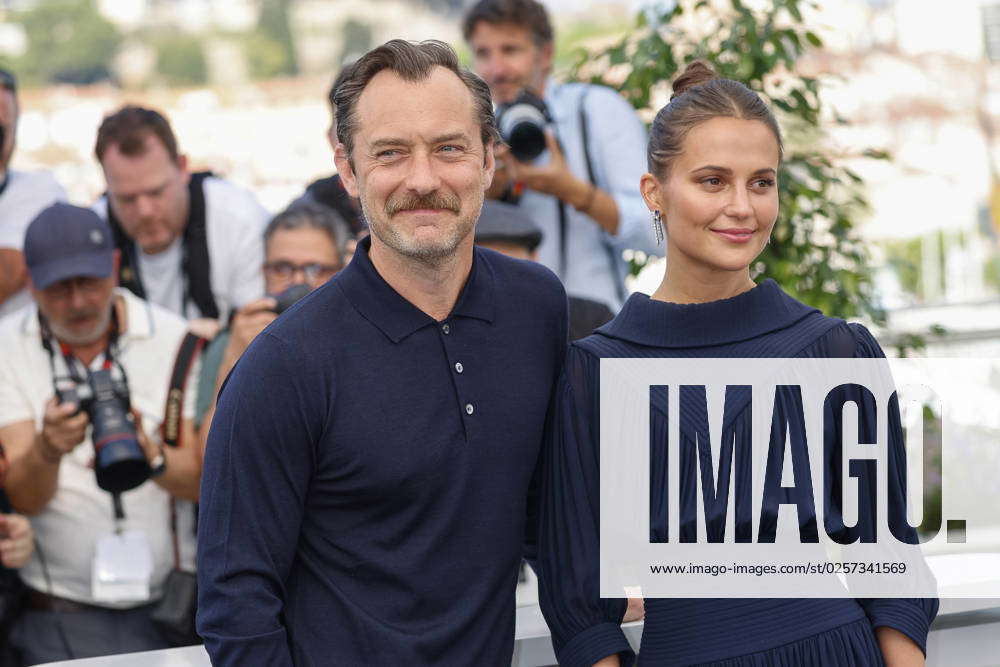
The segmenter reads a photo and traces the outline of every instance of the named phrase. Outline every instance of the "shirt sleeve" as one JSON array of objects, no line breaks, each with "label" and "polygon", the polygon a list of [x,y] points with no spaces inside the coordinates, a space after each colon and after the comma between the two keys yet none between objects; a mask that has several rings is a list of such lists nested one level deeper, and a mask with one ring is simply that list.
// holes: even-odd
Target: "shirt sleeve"
[{"label": "shirt sleeve", "polygon": [[[14,367],[16,355],[9,353],[13,346],[7,348],[4,354],[0,354],[0,427],[24,421],[35,421],[38,406],[33,406],[22,385],[18,380]],[[9,339],[4,341],[9,344]],[[20,317],[19,313],[16,317]]]},{"label": "shirt sleeve", "polygon": [[220,239],[223,245],[219,249],[219,258],[224,257],[230,272],[226,279],[226,290],[225,299],[229,308],[235,310],[264,295],[264,282],[262,268],[264,257],[263,233],[270,216],[251,192],[224,181],[217,190],[219,199],[213,207],[213,214],[226,216],[230,218],[226,225],[228,238]]},{"label": "shirt sleeve", "polygon": [[[940,601],[936,598],[873,598],[869,599],[858,599],[873,627],[889,627],[901,632],[915,642],[926,655],[926,646],[929,629],[938,611]],[[898,406],[890,403],[889,428],[889,470],[895,473],[889,480],[890,508],[896,508],[890,513],[889,521],[905,526],[905,484],[904,480],[906,455],[903,444],[904,440]],[[870,332],[861,325],[851,324],[856,341],[855,358],[884,358],[885,354]],[[916,543],[916,532],[909,528],[909,543]]]},{"label": "shirt sleeve", "polygon": [[616,247],[636,249],[651,254],[662,255],[663,251],[655,243],[652,231],[650,214],[638,188],[639,180],[646,170],[646,131],[636,112],[626,100],[613,90],[599,86],[591,86],[586,94],[587,130],[596,183],[614,199],[618,210],[619,222],[617,233],[609,237]]},{"label": "shirt sleeve", "polygon": [[214,666],[264,664],[280,667],[293,665],[283,618],[285,584],[293,562],[309,483],[315,464],[315,448],[322,430],[323,410],[317,397],[304,389],[303,373],[292,370],[295,353],[281,340],[265,332],[255,339],[221,390],[206,449],[202,479],[198,536],[198,633],[203,637]]},{"label": "shirt sleeve", "polygon": [[[525,539],[523,556],[537,573],[538,536],[540,513],[542,478],[545,447],[543,442],[528,491]],[[549,432],[556,413],[555,404],[556,391],[562,371],[567,349],[569,320],[568,309],[568,299],[562,287],[556,282],[558,289],[558,296],[561,306],[557,311],[556,320],[558,334],[554,337],[555,345],[552,382],[548,408],[546,414],[545,434]]]},{"label": "shirt sleeve", "polygon": [[554,415],[546,435],[539,548],[539,598],[541,608],[551,631],[556,656],[563,667],[588,667],[610,655],[618,654],[624,666],[633,664],[634,655],[620,626],[626,607],[625,599],[602,599],[599,594],[599,470],[598,378],[599,361],[575,346],[571,345],[555,397]]},{"label": "shirt sleeve", "polygon": [[21,251],[27,229],[38,214],[53,203],[67,200],[65,191],[49,172],[20,173],[8,171],[8,186],[5,195],[9,205],[5,205],[0,216],[0,247]]}]

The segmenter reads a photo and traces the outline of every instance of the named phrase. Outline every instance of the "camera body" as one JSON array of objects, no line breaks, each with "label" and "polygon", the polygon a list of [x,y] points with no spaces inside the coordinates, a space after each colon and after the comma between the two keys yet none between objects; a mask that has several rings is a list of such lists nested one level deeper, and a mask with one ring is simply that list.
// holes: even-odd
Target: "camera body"
[{"label": "camera body", "polygon": [[312,289],[309,285],[302,283],[298,283],[290,286],[281,292],[274,296],[276,303],[273,312],[280,315],[282,313],[312,291]]},{"label": "camera body", "polygon": [[508,146],[512,155],[521,162],[530,162],[538,158],[546,149],[545,130],[551,119],[544,101],[540,98],[527,90],[522,90],[512,103],[498,105],[495,111],[497,125],[502,139]]},{"label": "camera body", "polygon": [[88,415],[92,429],[91,437],[95,455],[94,466],[98,487],[111,493],[120,493],[137,487],[149,479],[151,470],[144,452],[138,441],[137,431],[130,410],[130,399],[127,383],[123,377],[116,378],[110,369],[101,369],[89,372],[85,382],[63,382],[57,385],[56,393],[59,401],[76,403],[81,411]]}]

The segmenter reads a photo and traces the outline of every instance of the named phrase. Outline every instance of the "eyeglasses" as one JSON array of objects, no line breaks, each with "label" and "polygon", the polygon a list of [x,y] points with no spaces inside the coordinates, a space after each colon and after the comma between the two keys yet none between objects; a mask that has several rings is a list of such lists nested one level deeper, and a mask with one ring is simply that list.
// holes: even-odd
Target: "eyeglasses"
[{"label": "eyeglasses", "polygon": [[284,280],[292,278],[296,273],[301,271],[307,282],[312,283],[327,280],[339,271],[339,266],[318,263],[296,264],[286,261],[275,261],[263,264],[264,271],[274,278]]},{"label": "eyeglasses", "polygon": [[7,70],[0,68],[0,88],[7,90],[12,93],[16,93],[17,87],[17,81],[15,76]]}]

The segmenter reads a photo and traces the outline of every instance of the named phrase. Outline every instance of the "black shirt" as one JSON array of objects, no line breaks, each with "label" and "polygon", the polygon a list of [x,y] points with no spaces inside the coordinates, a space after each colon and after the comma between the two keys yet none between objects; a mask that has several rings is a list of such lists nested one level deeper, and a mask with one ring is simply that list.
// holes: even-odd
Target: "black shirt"
[{"label": "black shirt", "polygon": [[543,267],[476,247],[471,273],[451,315],[438,323],[397,294],[377,273],[368,256],[370,239],[364,240],[347,268],[284,314],[254,341],[235,369],[219,398],[204,465],[199,532],[199,629],[215,665],[510,665],[513,647],[515,588],[529,508],[528,498],[549,403],[566,346],[566,297],[556,277]]}]

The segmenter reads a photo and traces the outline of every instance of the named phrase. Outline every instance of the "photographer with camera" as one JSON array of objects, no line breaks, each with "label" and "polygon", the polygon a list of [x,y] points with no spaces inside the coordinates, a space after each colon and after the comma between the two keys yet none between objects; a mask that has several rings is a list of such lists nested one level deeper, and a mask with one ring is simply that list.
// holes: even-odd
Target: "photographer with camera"
[{"label": "photographer with camera", "polygon": [[269,216],[252,193],[208,172],[192,173],[166,117],[153,109],[127,105],[104,119],[98,130],[94,151],[107,182],[107,193],[93,207],[111,225],[116,246],[120,251],[119,284],[137,295],[193,321],[191,327],[209,339],[234,311],[260,295],[263,285],[258,263],[261,251],[260,233]]},{"label": "photographer with camera", "polygon": [[474,67],[490,87],[497,110],[497,123],[508,149],[497,151],[497,170],[490,196],[519,204],[541,228],[544,238],[538,249],[539,261],[558,274],[569,294],[600,301],[616,312],[624,301],[627,267],[621,255],[626,247],[659,254],[647,222],[648,214],[634,185],[645,171],[645,129],[632,107],[615,92],[605,87],[576,83],[559,84],[549,78],[553,57],[553,31],[545,8],[534,0],[480,0],[465,13],[462,32],[473,54]]},{"label": "photographer with camera", "polygon": [[11,642],[31,663],[169,647],[152,619],[155,601],[163,595],[168,572],[184,564],[193,569],[193,502],[198,496],[200,466],[192,423],[193,391],[183,401],[177,435],[163,437],[176,447],[164,447],[154,432],[165,421],[172,370],[187,327],[183,319],[116,287],[118,261],[109,226],[91,210],[58,203],[39,213],[26,232],[24,250],[34,302],[0,323],[0,435],[10,460],[6,489],[14,508],[30,516],[39,547],[20,575],[29,588],[26,611],[12,631]]},{"label": "photographer with camera", "polygon": [[196,421],[203,448],[207,438],[215,408],[215,401],[222,384],[237,361],[256,336],[280,314],[302,297],[321,285],[343,268],[344,247],[352,233],[335,212],[320,204],[304,202],[294,204],[271,220],[264,231],[264,256],[263,271],[267,296],[246,305],[235,314],[229,327],[220,332],[206,348],[203,355],[197,390]]}]

